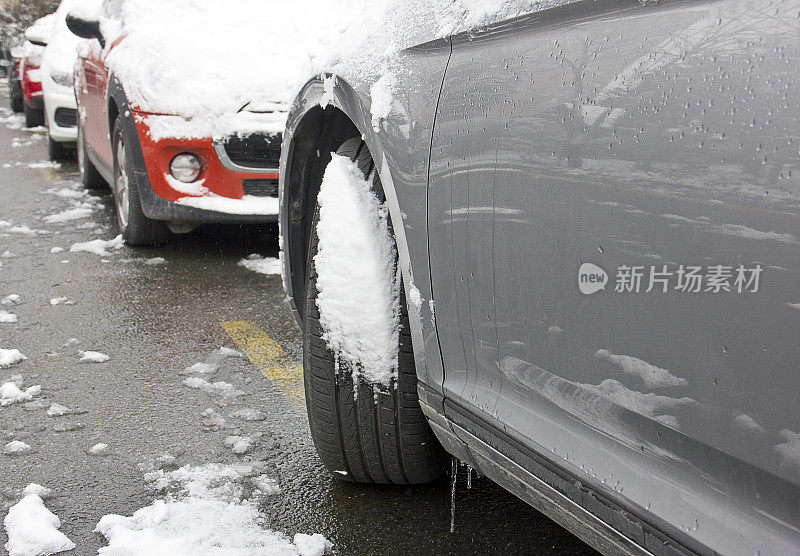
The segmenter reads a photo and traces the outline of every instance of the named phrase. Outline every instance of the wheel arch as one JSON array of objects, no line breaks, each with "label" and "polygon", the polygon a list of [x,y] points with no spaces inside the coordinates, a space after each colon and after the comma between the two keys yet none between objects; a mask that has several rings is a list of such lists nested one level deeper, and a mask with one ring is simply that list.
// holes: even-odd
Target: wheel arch
[{"label": "wheel arch", "polygon": [[[373,131],[369,109],[356,90],[340,77],[327,75],[314,78],[305,85],[297,97],[289,116],[283,140],[280,181],[281,213],[280,221],[282,247],[284,254],[284,286],[288,295],[296,318],[301,323],[302,309],[311,223],[324,171],[331,159],[331,154],[347,139],[360,135],[366,144],[379,172],[396,238],[400,263],[404,274],[404,283],[413,285],[402,219],[395,192],[391,166],[387,163],[380,134]],[[332,92],[324,90],[332,85]]]}]

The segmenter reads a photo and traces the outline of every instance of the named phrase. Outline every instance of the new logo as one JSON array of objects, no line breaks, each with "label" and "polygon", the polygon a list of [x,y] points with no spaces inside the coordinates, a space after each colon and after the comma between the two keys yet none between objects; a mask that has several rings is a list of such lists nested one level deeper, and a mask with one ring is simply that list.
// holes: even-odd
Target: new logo
[{"label": "new logo", "polygon": [[592,263],[584,263],[579,267],[578,278],[578,285],[582,294],[586,295],[590,295],[605,289],[609,279],[608,275],[604,269]]}]

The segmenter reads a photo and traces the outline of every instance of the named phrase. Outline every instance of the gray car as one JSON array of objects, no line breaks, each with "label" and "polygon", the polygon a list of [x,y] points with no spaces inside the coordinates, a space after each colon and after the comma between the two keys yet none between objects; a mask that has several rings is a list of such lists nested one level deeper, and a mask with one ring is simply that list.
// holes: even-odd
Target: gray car
[{"label": "gray car", "polygon": [[[310,80],[296,97],[284,137],[280,174],[284,285],[304,334],[306,393],[312,434],[322,461],[340,477],[361,482],[411,484],[433,480],[449,467],[448,454],[481,472],[605,553],[800,554],[800,0],[660,1],[587,0],[567,3],[403,50],[389,113],[377,121],[369,109],[380,73],[365,71]],[[401,273],[399,364],[392,386],[362,396],[358,376],[342,372],[320,323],[316,269],[318,192],[333,151],[357,161],[387,209]]]}]

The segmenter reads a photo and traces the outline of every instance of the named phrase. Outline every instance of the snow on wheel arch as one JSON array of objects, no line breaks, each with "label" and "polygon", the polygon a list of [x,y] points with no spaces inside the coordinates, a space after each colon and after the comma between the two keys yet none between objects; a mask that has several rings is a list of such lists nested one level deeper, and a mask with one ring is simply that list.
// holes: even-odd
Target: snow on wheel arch
[{"label": "snow on wheel arch", "polygon": [[399,281],[396,268],[396,247],[389,225],[388,210],[373,192],[370,179],[365,178],[357,163],[344,156],[332,154],[332,159],[325,171],[319,193],[318,248],[314,261],[317,273],[318,305],[324,341],[339,360],[347,362],[353,370],[354,384],[360,377],[371,383],[388,388],[397,375],[399,342]]}]

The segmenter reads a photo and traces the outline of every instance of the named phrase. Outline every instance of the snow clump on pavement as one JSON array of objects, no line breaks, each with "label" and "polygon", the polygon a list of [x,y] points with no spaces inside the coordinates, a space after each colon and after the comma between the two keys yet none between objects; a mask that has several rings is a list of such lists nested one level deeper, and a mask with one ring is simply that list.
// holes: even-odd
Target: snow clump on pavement
[{"label": "snow clump on pavement", "polygon": [[10,313],[4,310],[0,310],[0,323],[14,323],[18,322],[18,317],[15,313]]},{"label": "snow clump on pavement", "polygon": [[232,384],[222,381],[211,383],[199,377],[189,377],[183,381],[183,384],[188,387],[194,389],[198,389],[209,394],[213,394],[222,396],[226,398],[234,397],[244,395],[244,392],[235,388]]},{"label": "snow clump on pavement", "polygon": [[68,209],[67,209],[59,213],[50,215],[45,217],[44,221],[48,223],[62,223],[87,218],[92,215],[94,209],[90,206],[80,206]]},{"label": "snow clump on pavement", "polygon": [[267,417],[265,413],[259,410],[250,408],[245,408],[234,411],[228,415],[232,418],[237,418],[247,422],[264,421]]},{"label": "snow clump on pavement", "polygon": [[49,494],[50,490],[32,482],[23,490],[23,498],[9,510],[3,522],[9,539],[5,546],[10,556],[29,556],[48,555],[74,549],[76,545],[67,536],[60,532],[61,522],[59,518],[47,509],[42,499]]},{"label": "snow clump on pavement", "polygon": [[121,234],[114,238],[110,240],[97,239],[86,242],[82,242],[76,243],[71,246],[69,251],[72,253],[83,252],[92,253],[101,256],[111,256],[109,249],[118,250],[122,248],[124,244]]},{"label": "snow clump on pavement", "polygon": [[239,358],[243,358],[244,354],[237,350],[223,346],[218,349],[219,354],[226,357]]},{"label": "snow clump on pavement", "polygon": [[16,440],[9,442],[4,446],[3,453],[7,455],[21,455],[30,452],[32,449],[30,445],[22,441]]},{"label": "snow clump on pavement", "polygon": [[199,466],[185,466],[170,472],[159,470],[145,474],[145,479],[157,490],[167,489],[167,494],[150,505],[134,512],[132,516],[105,515],[94,530],[107,538],[108,546],[100,549],[100,555],[125,554],[129,556],[160,554],[275,554],[321,556],[333,546],[321,535],[300,535],[291,540],[286,535],[266,528],[256,502],[247,497],[247,491],[269,495],[281,492],[276,482],[264,474],[263,465],[254,464],[238,464],[229,466],[213,463]]},{"label": "snow clump on pavement", "polygon": [[399,341],[399,286],[396,270],[396,249],[388,224],[388,212],[372,190],[371,180],[365,179],[357,164],[346,157],[334,155],[324,174],[318,199],[320,207],[317,229],[319,248],[314,260],[317,272],[318,305],[324,340],[332,351],[353,368],[354,380],[360,375],[370,382],[388,387],[397,372]]},{"label": "snow clump on pavement", "polygon": [[25,401],[29,401],[41,391],[41,385],[32,386],[24,390],[21,389],[19,385],[22,380],[19,375],[12,377],[12,381],[6,382],[0,385],[0,406],[5,406]]},{"label": "snow clump on pavement", "polygon": [[79,351],[79,361],[83,363],[102,363],[106,362],[111,358],[106,354],[95,351],[88,350],[86,351]]},{"label": "snow clump on pavement", "polygon": [[18,363],[27,359],[28,358],[17,349],[0,349],[0,368],[6,368]]},{"label": "snow clump on pavement", "polygon": [[266,275],[276,275],[281,273],[281,264],[279,258],[269,257],[263,257],[257,254],[252,254],[238,262],[238,266],[241,266],[255,272]]},{"label": "snow clump on pavement", "polygon": [[250,451],[253,447],[253,441],[250,437],[236,436],[227,436],[223,443],[226,447],[230,448],[235,455],[242,455]]},{"label": "snow clump on pavement", "polygon": [[70,413],[70,409],[65,406],[54,402],[50,406],[47,412],[48,416],[55,417],[62,416]]},{"label": "snow clump on pavement", "polygon": [[109,446],[104,443],[98,443],[90,448],[89,453],[95,456],[104,456],[108,455],[109,451]]},{"label": "snow clump on pavement", "polygon": [[213,363],[203,362],[198,362],[184,369],[183,374],[213,374],[219,370],[219,366]]},{"label": "snow clump on pavement", "polygon": [[10,294],[2,299],[1,304],[5,306],[15,305],[18,304],[21,298],[18,294]]}]

